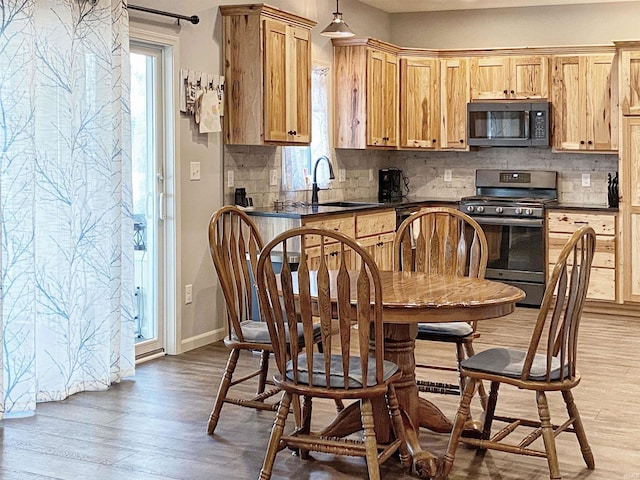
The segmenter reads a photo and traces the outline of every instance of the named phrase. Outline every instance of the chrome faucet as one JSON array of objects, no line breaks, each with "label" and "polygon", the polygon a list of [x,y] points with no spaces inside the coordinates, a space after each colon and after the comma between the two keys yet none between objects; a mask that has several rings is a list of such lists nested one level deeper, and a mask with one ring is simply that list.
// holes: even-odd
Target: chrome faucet
[{"label": "chrome faucet", "polygon": [[317,169],[319,164],[321,160],[326,160],[329,170],[329,179],[335,179],[333,168],[331,162],[327,156],[321,156],[316,160],[313,171],[312,195],[311,204],[318,206],[318,193],[319,189],[317,183]]}]

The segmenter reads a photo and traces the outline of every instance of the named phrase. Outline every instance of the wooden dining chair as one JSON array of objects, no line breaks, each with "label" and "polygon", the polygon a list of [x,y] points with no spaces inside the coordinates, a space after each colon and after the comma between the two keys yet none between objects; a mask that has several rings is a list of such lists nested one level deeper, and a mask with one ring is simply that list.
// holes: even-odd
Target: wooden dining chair
[{"label": "wooden dining chair", "polygon": [[[259,253],[263,246],[263,242],[255,225],[248,215],[234,206],[226,206],[221,208],[212,215],[209,225],[209,241],[210,251],[225,300],[228,326],[228,333],[224,342],[230,352],[207,427],[208,434],[213,434],[218,423],[223,405],[228,403],[260,410],[277,411],[278,403],[266,401],[280,392],[277,388],[266,389],[270,354],[274,352],[267,325],[257,312],[257,298],[254,294],[255,276]],[[236,380],[233,377],[241,351],[260,353],[260,367]],[[230,395],[231,387],[258,377],[256,395],[249,398],[237,395]],[[318,327],[309,342],[316,343],[320,341],[320,332]]]},{"label": "wooden dining chair", "polygon": [[[559,255],[548,283],[527,351],[508,348],[491,348],[464,360],[461,365],[463,375],[468,379],[456,417],[444,461],[445,477],[451,471],[458,443],[463,442],[483,449],[492,449],[524,455],[546,457],[551,479],[561,479],[555,441],[555,437],[564,432],[574,433],[577,437],[585,463],[589,469],[595,468],[595,463],[578,410],[573,398],[572,389],[580,383],[581,377],[576,367],[579,325],[589,282],[590,272],[595,246],[595,232],[590,226],[584,226],[573,234]],[[504,383],[535,392],[539,420],[495,415],[499,387]],[[475,384],[484,380],[491,381],[490,394],[481,439],[462,437],[463,426],[468,415]],[[565,402],[569,419],[560,425],[552,425],[546,392],[560,391]],[[508,442],[504,440],[519,427],[533,428],[531,432],[517,442]],[[494,420],[508,423],[505,427],[491,437],[491,428]],[[542,436],[544,450],[533,447],[532,443]]]},{"label": "wooden dining chair", "polygon": [[[284,391],[273,427],[259,479],[266,480],[271,477],[277,452],[287,447],[299,451],[302,458],[308,458],[310,451],[365,457],[370,479],[380,479],[379,465],[398,450],[403,466],[410,466],[410,458],[404,435],[404,428],[393,383],[402,376],[397,364],[383,360],[382,292],[378,269],[372,257],[354,240],[336,231],[302,227],[281,234],[266,245],[258,261],[257,280],[260,302],[270,333],[279,374],[274,378],[275,385]],[[362,438],[334,438],[311,430],[313,398],[358,401],[361,414]],[[273,251],[283,252],[284,259],[292,245],[303,245],[315,236],[321,251],[317,270],[309,272],[306,252],[302,249],[299,268],[295,273],[284,263],[279,278],[274,272],[269,254]],[[323,353],[302,352],[296,331],[300,320],[306,340],[312,337],[315,325],[318,321],[322,331]],[[389,444],[379,444],[376,439],[376,428],[390,428],[375,424],[372,402],[385,409],[387,422],[391,419],[392,439]],[[296,398],[303,398],[301,426],[290,433],[284,433],[290,402]],[[331,244],[333,270],[329,270],[325,246]]]},{"label": "wooden dining chair", "polygon": [[[480,278],[484,278],[488,255],[487,241],[484,232],[478,223],[463,212],[447,207],[435,207],[420,210],[403,221],[396,233],[394,241],[394,270],[415,271]],[[455,367],[450,365],[417,364],[416,367],[457,372],[458,378],[457,383],[417,380],[418,391],[434,393],[460,395],[463,388],[459,367],[461,361],[474,354],[473,340],[479,336],[475,322],[460,321],[445,323],[418,323],[417,341],[455,343],[456,351]],[[486,408],[487,395],[483,385],[478,383],[481,405]]]}]

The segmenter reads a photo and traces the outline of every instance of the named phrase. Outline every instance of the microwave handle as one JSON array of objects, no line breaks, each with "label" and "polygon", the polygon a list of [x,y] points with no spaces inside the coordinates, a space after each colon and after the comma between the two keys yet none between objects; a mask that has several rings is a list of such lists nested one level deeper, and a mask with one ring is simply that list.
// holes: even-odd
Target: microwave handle
[{"label": "microwave handle", "polygon": [[528,110],[524,112],[525,116],[524,126],[525,130],[524,134],[525,139],[530,139],[530,133],[529,135],[530,129],[530,110],[529,112]]}]

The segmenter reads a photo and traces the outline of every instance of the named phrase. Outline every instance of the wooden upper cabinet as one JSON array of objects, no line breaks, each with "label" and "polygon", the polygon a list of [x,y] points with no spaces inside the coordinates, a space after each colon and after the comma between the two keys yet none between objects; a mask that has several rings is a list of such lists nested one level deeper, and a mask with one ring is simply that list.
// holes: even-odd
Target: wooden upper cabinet
[{"label": "wooden upper cabinet", "polygon": [[309,144],[311,137],[311,30],[315,22],[263,4],[219,7],[223,17],[223,37],[226,93],[225,98],[224,135],[225,143],[251,145],[274,144],[284,145]]},{"label": "wooden upper cabinet", "polygon": [[616,81],[612,81],[614,54],[603,54],[568,56],[560,56],[554,57],[552,94],[554,115],[553,140],[554,148],[560,150],[612,151],[618,150],[618,110]]},{"label": "wooden upper cabinet", "polygon": [[413,58],[400,58],[400,147],[409,148],[436,149],[438,145],[440,122],[439,63],[438,59]]},{"label": "wooden upper cabinet", "polygon": [[619,51],[620,67],[620,110],[623,115],[640,115],[640,42],[635,41],[631,42],[614,42]]},{"label": "wooden upper cabinet", "polygon": [[367,146],[397,146],[398,90],[398,79],[397,56],[394,54],[373,49],[368,49],[367,56],[368,69],[367,102]]},{"label": "wooden upper cabinet", "polygon": [[451,58],[440,60],[440,88],[441,108],[440,149],[447,150],[469,150],[466,143],[467,129],[467,104],[470,100],[469,77],[467,58]]},{"label": "wooden upper cabinet", "polygon": [[475,57],[470,59],[471,95],[471,100],[508,99],[536,99],[549,97],[549,59],[545,56],[498,56],[494,57]]},{"label": "wooden upper cabinet", "polygon": [[371,148],[398,148],[398,99],[399,91],[397,47],[372,39],[354,37],[350,39],[333,39],[334,51],[334,142],[336,148],[362,149]]}]

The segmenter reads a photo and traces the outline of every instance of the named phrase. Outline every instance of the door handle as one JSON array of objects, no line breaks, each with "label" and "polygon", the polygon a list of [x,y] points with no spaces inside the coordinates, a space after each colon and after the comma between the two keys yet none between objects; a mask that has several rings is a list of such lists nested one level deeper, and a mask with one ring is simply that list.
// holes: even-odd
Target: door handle
[{"label": "door handle", "polygon": [[166,220],[165,198],[165,193],[160,193],[159,196],[159,203],[158,207],[159,215],[159,219],[163,221]]}]

